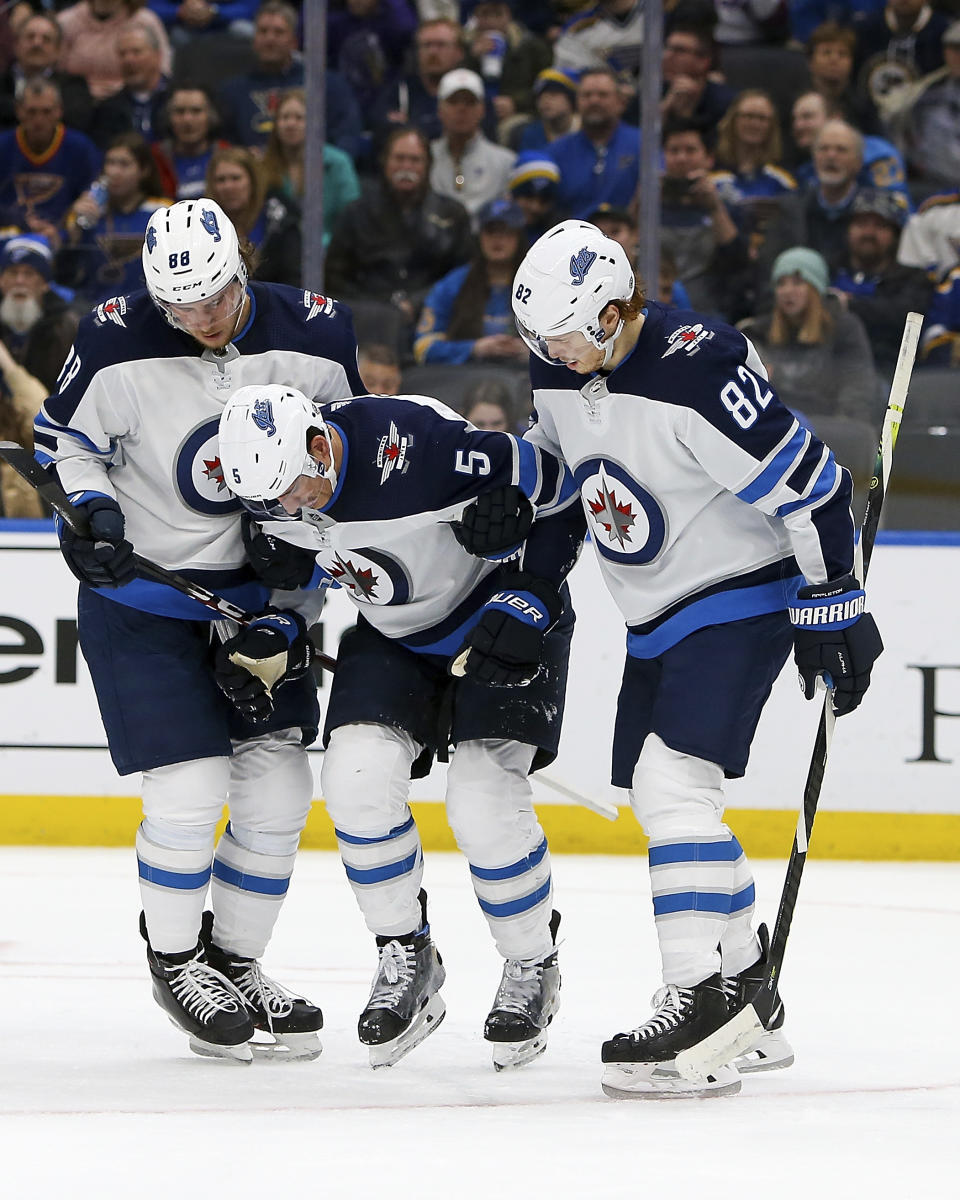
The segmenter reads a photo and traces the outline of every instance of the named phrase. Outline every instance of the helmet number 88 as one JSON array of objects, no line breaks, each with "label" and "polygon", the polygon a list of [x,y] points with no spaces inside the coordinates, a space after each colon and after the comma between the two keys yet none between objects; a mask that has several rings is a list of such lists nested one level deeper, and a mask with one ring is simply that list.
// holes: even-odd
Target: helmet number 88
[{"label": "helmet number 88", "polygon": [[720,393],[720,399],[740,427],[746,430],[754,423],[758,415],[758,410],[766,409],[773,396],[772,389],[762,389],[760,379],[742,364],[737,369],[737,375],[742,382],[750,385],[753,393],[753,399],[749,397],[736,381],[732,380],[725,384]]},{"label": "helmet number 88", "polygon": [[186,250],[179,253],[174,252],[168,255],[168,265],[169,269],[174,269],[178,267],[188,267],[190,262],[190,251]]}]

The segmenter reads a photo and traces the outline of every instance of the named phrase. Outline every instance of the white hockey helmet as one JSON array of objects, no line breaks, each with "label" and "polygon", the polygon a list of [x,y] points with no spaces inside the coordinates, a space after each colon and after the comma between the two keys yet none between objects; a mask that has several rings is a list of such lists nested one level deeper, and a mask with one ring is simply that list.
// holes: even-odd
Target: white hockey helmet
[{"label": "white hockey helmet", "polygon": [[556,225],[533,244],[520,266],[514,280],[512,304],[518,330],[530,349],[548,363],[556,363],[547,350],[546,340],[579,331],[591,344],[605,348],[604,366],[609,360],[613,346],[623,327],[622,320],[608,338],[599,324],[599,316],[613,299],[631,300],[635,289],[635,276],[624,248],[587,221],[572,219]]},{"label": "white hockey helmet", "polygon": [[171,206],[157,209],[148,220],[141,256],[146,285],[151,297],[173,326],[182,328],[175,318],[178,306],[204,301],[218,294],[236,280],[240,283],[239,295],[241,303],[247,280],[247,270],[241,254],[235,227],[219,205],[208,197],[178,201]]},{"label": "white hockey helmet", "polygon": [[307,432],[313,427],[330,440],[329,431],[317,405],[297,389],[280,384],[260,384],[241,387],[228,400],[219,422],[219,455],[225,483],[249,511],[261,518],[287,520],[296,518],[284,509],[278,498],[288,491],[301,475],[326,478],[336,488],[336,473],[331,462],[329,466],[317,462],[307,451]]}]

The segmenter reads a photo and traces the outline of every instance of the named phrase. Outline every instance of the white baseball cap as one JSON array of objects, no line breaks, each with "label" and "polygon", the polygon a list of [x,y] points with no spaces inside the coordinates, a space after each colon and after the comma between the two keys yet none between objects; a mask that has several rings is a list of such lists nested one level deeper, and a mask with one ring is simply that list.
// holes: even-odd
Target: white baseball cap
[{"label": "white baseball cap", "polygon": [[465,68],[456,68],[446,73],[441,79],[438,90],[438,100],[443,101],[448,99],[458,92],[466,91],[472,94],[477,100],[483,102],[485,95],[484,84],[479,75],[475,72]]}]

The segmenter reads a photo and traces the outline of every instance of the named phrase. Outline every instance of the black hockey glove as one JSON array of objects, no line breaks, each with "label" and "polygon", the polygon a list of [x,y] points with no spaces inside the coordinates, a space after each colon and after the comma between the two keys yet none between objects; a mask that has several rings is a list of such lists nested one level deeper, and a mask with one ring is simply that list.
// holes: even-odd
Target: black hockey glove
[{"label": "black hockey glove", "polygon": [[257,723],[267,720],[273,711],[272,689],[288,680],[301,677],[309,668],[314,653],[303,618],[296,612],[285,610],[264,614],[218,648],[215,655],[215,678],[221,689],[230,701],[247,720]]},{"label": "black hockey glove", "polygon": [[124,538],[125,520],[117,501],[108,497],[96,497],[77,507],[88,516],[89,524],[89,535],[85,537],[77,536],[67,525],[62,526],[61,550],[68,567],[79,581],[94,587],[115,588],[129,583],[137,576],[133,561],[134,547]]},{"label": "black hockey glove", "polygon": [[869,685],[872,666],[883,650],[882,640],[872,616],[864,611],[865,596],[856,579],[849,575],[835,581],[801,588],[795,605],[788,611],[794,626],[795,657],[801,687],[807,700],[815,697],[817,676],[822,675],[828,687],[833,687],[833,710],[839,716],[851,712],[858,706]]},{"label": "black hockey glove", "polygon": [[534,517],[532,504],[516,485],[505,485],[480,495],[464,512],[459,522],[452,522],[453,531],[458,541],[468,553],[481,557],[495,559],[508,558],[519,549],[531,527]]},{"label": "black hockey glove", "polygon": [[311,581],[317,559],[313,553],[264,532],[248,512],[242,515],[242,533],[244,545],[250,562],[259,579],[269,587],[284,590],[292,590],[304,587]]},{"label": "black hockey glove", "polygon": [[544,638],[560,617],[562,610],[561,599],[554,585],[524,572],[515,572],[502,579],[500,588],[485,605],[479,621],[470,632],[448,667],[453,676],[468,676],[486,684],[506,687],[527,685],[537,676],[541,665]]}]

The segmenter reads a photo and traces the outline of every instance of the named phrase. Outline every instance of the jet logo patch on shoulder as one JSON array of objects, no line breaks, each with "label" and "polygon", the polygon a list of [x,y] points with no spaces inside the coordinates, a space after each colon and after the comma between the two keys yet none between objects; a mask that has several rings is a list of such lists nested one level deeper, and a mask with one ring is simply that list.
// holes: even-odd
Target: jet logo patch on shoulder
[{"label": "jet logo patch on shoulder", "polygon": [[690,355],[695,354],[699,349],[702,342],[713,339],[715,335],[714,331],[705,330],[701,322],[694,325],[683,325],[674,330],[667,339],[667,348],[660,358],[664,359],[681,350]]},{"label": "jet logo patch on shoulder", "polygon": [[400,435],[395,423],[391,421],[389,428],[389,433],[380,439],[375,462],[377,467],[381,468],[380,484],[384,484],[395,470],[399,475],[405,473],[410,464],[407,458],[408,449],[414,445],[413,435]]},{"label": "jet logo patch on shoulder", "polygon": [[308,290],[304,292],[303,301],[304,307],[308,309],[306,320],[308,321],[320,314],[327,316],[332,315],[334,311],[332,299]]},{"label": "jet logo patch on shoulder", "polygon": [[125,296],[112,297],[96,307],[95,323],[100,326],[104,325],[109,321],[121,327],[127,328],[123,318],[127,309]]}]

